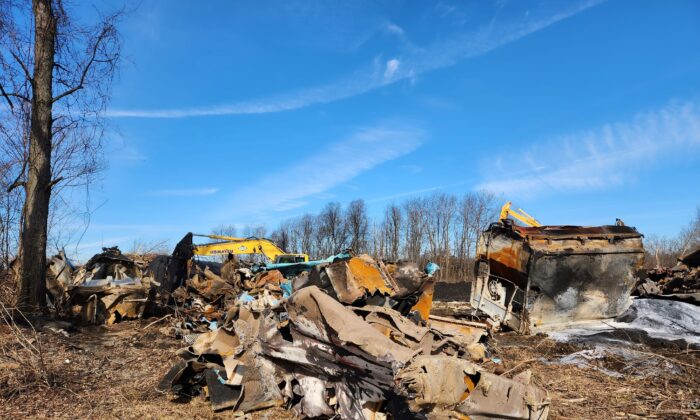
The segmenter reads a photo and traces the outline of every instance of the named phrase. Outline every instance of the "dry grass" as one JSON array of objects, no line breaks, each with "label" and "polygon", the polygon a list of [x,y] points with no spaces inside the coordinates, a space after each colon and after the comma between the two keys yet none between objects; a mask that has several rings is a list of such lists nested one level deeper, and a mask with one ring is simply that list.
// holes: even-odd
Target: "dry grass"
[{"label": "dry grass", "polygon": [[[0,418],[77,418],[234,418],[233,412],[214,413],[204,398],[178,399],[159,393],[155,388],[161,377],[176,359],[173,351],[183,346],[180,342],[159,333],[161,322],[146,328],[154,319],[131,321],[109,326],[94,326],[68,331],[69,337],[52,331],[50,322],[37,329],[36,339],[41,340],[47,370],[53,373],[52,386],[44,385],[16,389],[0,394]],[[610,377],[598,371],[558,365],[547,365],[538,360],[569,354],[580,349],[576,346],[558,343],[542,337],[523,337],[512,334],[500,334],[495,337],[495,351],[503,359],[507,377],[531,368],[535,383],[547,389],[552,399],[551,418],[686,418],[697,415],[700,404],[700,383],[696,380],[698,371],[680,366],[684,373],[677,375],[663,372],[650,378],[639,378],[629,375],[622,379]],[[700,365],[700,352],[684,352],[679,348],[646,349],[694,367]],[[248,418],[284,419],[293,417],[283,409],[272,409],[256,413]],[[623,369],[624,360],[604,360],[605,367],[615,371]],[[0,339],[7,339],[12,332],[6,327],[0,330]],[[25,335],[32,337],[31,328],[19,325]]]},{"label": "dry grass", "polygon": [[0,300],[0,323],[2,330],[0,334],[0,395],[9,396],[37,388],[47,388],[53,386],[53,375],[51,369],[47,366],[42,341],[33,326],[20,310],[13,308],[9,308]]},{"label": "dry grass", "polygon": [[[648,358],[674,361],[679,374],[662,369],[645,378],[628,374],[623,378],[615,378],[593,369],[582,369],[568,365],[544,364],[542,358],[551,360],[581,350],[579,346],[561,343],[539,336],[524,337],[509,333],[498,335],[497,352],[504,359],[505,369],[512,370],[508,375],[516,374],[526,369],[532,370],[534,382],[548,390],[552,400],[550,418],[679,418],[700,417],[700,382],[697,378],[700,361],[700,352],[669,346],[643,349]],[[612,356],[602,360],[602,368],[617,372],[634,372],[635,368],[623,359]]]},{"label": "dry grass", "polygon": [[[174,351],[182,346],[181,342],[169,338],[159,332],[156,325],[144,330],[147,325],[156,319],[124,322],[107,327],[103,326],[82,327],[79,331],[69,331],[70,336],[52,332],[48,328],[51,324],[38,333],[46,348],[48,368],[56,373],[51,387],[39,387],[20,389],[0,396],[0,418],[75,418],[79,417],[98,418],[232,418],[233,412],[213,413],[208,402],[204,398],[174,399],[157,391],[156,386],[162,376],[176,359]],[[252,418],[290,418],[284,410],[269,410],[262,413],[258,413]],[[4,337],[8,332],[4,330],[0,333]]]}]

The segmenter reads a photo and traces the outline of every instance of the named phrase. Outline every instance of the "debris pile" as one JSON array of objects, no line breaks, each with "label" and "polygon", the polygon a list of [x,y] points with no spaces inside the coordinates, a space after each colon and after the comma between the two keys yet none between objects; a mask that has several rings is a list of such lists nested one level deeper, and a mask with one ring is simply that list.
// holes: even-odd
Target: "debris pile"
[{"label": "debris pile", "polygon": [[145,262],[135,261],[122,253],[116,246],[111,248],[103,248],[103,252],[95,255],[83,266],[76,271],[62,252],[52,258],[49,263],[47,277],[47,288],[53,304],[59,313],[71,316],[78,316],[85,322],[95,324],[111,324],[123,319],[142,318],[148,303],[153,300],[154,292],[153,286],[160,285],[148,275]]},{"label": "debris pile", "polygon": [[149,263],[122,254],[118,248],[105,248],[77,270],[61,253],[50,260],[48,285],[57,312],[94,324],[111,323],[169,311],[170,323],[160,331],[188,345],[176,353],[182,360],[174,365],[160,381],[159,390],[177,395],[204,395],[216,411],[227,409],[245,413],[270,407],[285,407],[300,417],[381,418],[411,418],[431,416],[458,417],[546,418],[550,406],[547,392],[529,383],[529,374],[510,379],[487,372],[480,363],[489,361],[489,325],[431,315],[437,265],[429,262],[423,270],[411,261],[384,263],[364,254],[341,253],[322,260],[247,266],[233,257],[222,263],[197,259],[191,253],[191,237],[187,237],[176,248],[172,256],[157,257]]},{"label": "debris pile", "polygon": [[242,302],[254,303],[257,305],[270,306],[284,296],[282,277],[277,270],[254,274],[250,268],[238,266],[234,259],[222,265],[209,263],[204,265],[193,263],[190,270],[191,274],[184,282],[171,293],[161,291],[165,297],[171,297],[179,315],[177,322],[162,331],[177,338],[190,337],[194,334],[214,330],[218,328],[224,318],[228,308]]},{"label": "debris pile", "polygon": [[299,417],[375,418],[379,414],[390,414],[395,418],[412,418],[422,415],[507,417],[512,418],[546,418],[549,401],[546,392],[522,379],[516,380],[490,374],[474,363],[487,359],[487,330],[471,323],[431,322],[428,317],[432,301],[434,264],[421,271],[414,263],[383,264],[366,255],[341,254],[318,263],[308,262],[278,265],[280,269],[265,270],[255,273],[247,269],[222,267],[220,275],[195,266],[191,277],[172,294],[183,297],[188,321],[203,317],[202,324],[193,323],[194,331],[209,330],[191,339],[191,345],[177,352],[183,360],[173,366],[160,383],[161,390],[183,395],[207,395],[214,410],[233,409],[239,412],[248,412],[275,406],[290,408]]},{"label": "debris pile", "polygon": [[699,248],[679,260],[678,264],[673,267],[657,267],[647,271],[645,280],[638,285],[635,290],[638,295],[644,297],[664,298],[684,301],[690,303],[700,304],[700,248]]}]

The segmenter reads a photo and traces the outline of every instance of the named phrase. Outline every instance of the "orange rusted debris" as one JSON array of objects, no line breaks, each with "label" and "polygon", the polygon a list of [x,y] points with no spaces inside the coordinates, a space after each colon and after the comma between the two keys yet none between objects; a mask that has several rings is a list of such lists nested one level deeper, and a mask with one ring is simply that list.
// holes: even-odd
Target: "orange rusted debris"
[{"label": "orange rusted debris", "polygon": [[435,283],[434,279],[430,278],[424,282],[419,291],[421,293],[416,303],[411,309],[411,311],[415,311],[419,313],[422,320],[428,320],[432,308],[434,292],[434,287]]},{"label": "orange rusted debris", "polygon": [[352,257],[347,263],[350,271],[358,284],[365,289],[367,293],[373,294],[377,292],[389,294],[393,291],[390,282],[388,281],[387,276],[382,274],[374,261],[368,256]]},{"label": "orange rusted debris", "polygon": [[278,286],[282,282],[286,280],[279,270],[271,270],[262,273],[258,275],[255,281],[255,287],[262,287],[268,284],[273,284]]}]

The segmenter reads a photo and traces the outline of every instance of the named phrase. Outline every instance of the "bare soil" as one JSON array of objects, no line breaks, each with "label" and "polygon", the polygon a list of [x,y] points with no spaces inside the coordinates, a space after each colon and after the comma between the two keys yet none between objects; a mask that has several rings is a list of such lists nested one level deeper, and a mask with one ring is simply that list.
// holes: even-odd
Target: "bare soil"
[{"label": "bare soil", "polygon": [[[0,374],[0,418],[200,418],[236,418],[233,412],[214,413],[204,397],[177,398],[157,392],[156,386],[162,376],[177,358],[173,352],[182,347],[182,342],[163,335],[159,330],[167,321],[144,328],[157,319],[124,322],[110,326],[75,327],[67,330],[68,336],[50,330],[51,324],[45,325],[38,334],[47,368],[51,374],[51,385],[39,383],[27,375],[26,381],[22,381],[24,372],[7,364]],[[614,378],[595,370],[566,366],[545,364],[542,359],[551,359],[580,350],[581,346],[558,343],[541,336],[522,337],[512,333],[496,334],[492,341],[496,357],[502,359],[502,364],[486,363],[485,368],[510,376],[527,369],[532,370],[534,382],[548,390],[552,401],[550,418],[677,418],[700,417],[700,382],[696,379],[700,370],[700,353],[672,346],[647,348],[651,358],[659,356],[676,361],[680,374],[661,371],[656,375],[644,378],[627,375],[623,378]],[[279,419],[292,418],[291,413],[279,408],[257,412],[247,418],[260,419]],[[11,347],[13,336],[4,324],[0,329],[0,344]],[[622,371],[626,362],[612,359],[604,361],[607,369]],[[7,375],[15,375],[12,387],[7,385]]]}]

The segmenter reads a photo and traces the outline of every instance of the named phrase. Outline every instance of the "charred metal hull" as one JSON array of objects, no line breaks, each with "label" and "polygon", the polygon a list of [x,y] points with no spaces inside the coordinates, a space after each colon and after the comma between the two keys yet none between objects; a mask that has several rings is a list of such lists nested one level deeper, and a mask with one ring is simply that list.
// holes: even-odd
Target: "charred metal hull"
[{"label": "charred metal hull", "polygon": [[629,226],[608,226],[590,227],[566,226],[522,227],[510,224],[495,223],[483,233],[478,246],[477,281],[473,283],[472,304],[497,320],[520,332],[526,333],[539,328],[579,321],[610,318],[620,315],[629,305],[631,292],[636,282],[635,274],[643,265],[644,252],[641,234]]}]

